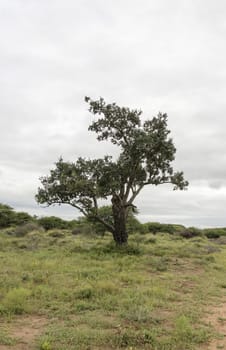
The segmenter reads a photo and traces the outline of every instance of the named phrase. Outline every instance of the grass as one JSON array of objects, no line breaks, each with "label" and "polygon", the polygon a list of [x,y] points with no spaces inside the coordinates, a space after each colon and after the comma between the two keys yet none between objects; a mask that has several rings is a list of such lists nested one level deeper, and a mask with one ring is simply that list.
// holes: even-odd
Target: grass
[{"label": "grass", "polygon": [[36,340],[32,349],[46,350],[103,349],[131,349],[176,350],[197,349],[199,345],[207,342],[212,337],[212,329],[204,321],[204,313],[208,306],[216,304],[225,293],[226,279],[226,249],[224,245],[218,245],[201,236],[188,240],[173,235],[163,234],[131,235],[129,246],[118,250],[112,243],[109,235],[103,238],[79,236],[73,236],[66,232],[62,234],[48,234],[37,231],[24,237],[12,237],[1,231],[0,239],[0,345],[15,341],[4,330],[8,324],[14,324],[16,318],[26,315],[42,316],[48,319],[48,324]]}]

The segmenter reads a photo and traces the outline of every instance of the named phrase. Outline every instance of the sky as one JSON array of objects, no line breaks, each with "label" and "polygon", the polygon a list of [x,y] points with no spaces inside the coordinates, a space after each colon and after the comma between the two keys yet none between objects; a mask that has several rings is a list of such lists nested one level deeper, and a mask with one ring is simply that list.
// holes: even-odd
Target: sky
[{"label": "sky", "polygon": [[36,203],[34,197],[40,184],[39,178],[48,174],[61,155],[65,161],[75,161],[79,156],[98,158],[116,151],[113,145],[97,141],[94,134],[86,130],[93,119],[84,100],[84,95],[96,99],[102,96],[109,103],[115,102],[121,106],[142,109],[142,119],[150,119],[159,112],[168,113],[168,123],[177,151],[174,167],[178,171],[182,170],[190,184],[187,191],[172,191],[172,186],[165,185],[145,188],[136,201],[141,222],[154,221],[183,224],[187,226],[210,227],[226,226],[226,15],[226,1],[220,0],[72,0],[0,0],[0,203],[8,204],[17,210],[40,216],[55,215],[71,220],[81,214],[69,206],[43,208]]}]

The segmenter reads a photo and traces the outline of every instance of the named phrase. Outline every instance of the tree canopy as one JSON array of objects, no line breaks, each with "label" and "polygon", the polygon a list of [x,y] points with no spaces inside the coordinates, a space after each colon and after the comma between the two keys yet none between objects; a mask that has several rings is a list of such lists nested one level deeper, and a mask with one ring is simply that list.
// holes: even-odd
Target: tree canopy
[{"label": "tree canopy", "polygon": [[[51,170],[49,175],[41,178],[42,187],[39,188],[36,197],[38,203],[50,205],[55,204],[69,204],[76,208],[86,216],[103,224],[113,235],[114,240],[118,244],[127,243],[128,237],[126,229],[126,222],[130,208],[133,208],[135,199],[143,188],[148,185],[159,185],[168,183],[172,184],[174,190],[184,190],[189,184],[184,178],[183,172],[175,172],[172,165],[175,158],[176,149],[172,139],[169,135],[170,131],[167,127],[167,114],[159,113],[156,117],[142,122],[141,118],[142,110],[132,110],[126,107],[119,107],[116,103],[108,104],[101,98],[95,101],[85,96],[85,100],[89,105],[89,111],[97,117],[91,124],[88,129],[96,133],[98,141],[110,140],[115,145],[120,148],[120,153],[117,159],[107,155],[103,158],[95,159],[78,158],[75,162],[65,162],[61,157],[55,164],[55,168]],[[113,220],[107,220],[99,214],[99,200],[111,199],[112,206]]]}]

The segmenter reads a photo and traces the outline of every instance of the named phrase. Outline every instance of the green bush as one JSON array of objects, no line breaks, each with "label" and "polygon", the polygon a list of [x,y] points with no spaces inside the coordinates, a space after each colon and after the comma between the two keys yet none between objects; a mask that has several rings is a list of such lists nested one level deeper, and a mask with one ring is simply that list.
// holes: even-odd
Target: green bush
[{"label": "green bush", "polygon": [[206,237],[210,239],[218,238],[221,237],[226,236],[226,229],[224,228],[212,228],[208,229],[204,229],[203,232]]},{"label": "green bush", "polygon": [[39,225],[43,227],[45,230],[58,229],[68,229],[70,228],[70,224],[69,222],[58,217],[52,216],[48,217],[44,217],[40,218],[37,220]]},{"label": "green bush", "polygon": [[4,228],[16,225],[21,225],[35,220],[32,216],[25,212],[15,212],[14,209],[7,205],[3,204],[0,203],[0,228]]},{"label": "green bush", "polygon": [[174,226],[176,226],[177,225],[166,224],[162,224],[158,222],[150,222],[145,224],[148,230],[148,232],[155,234],[159,232],[162,232],[171,234],[175,233],[176,230]]},{"label": "green bush", "polygon": [[11,207],[7,205],[3,204],[0,204],[0,228],[5,228],[10,226],[14,224],[15,222],[15,213]]},{"label": "green bush", "polygon": [[21,225],[26,224],[26,223],[35,221],[35,220],[32,216],[25,212],[15,212],[15,217],[14,224],[17,225]]}]

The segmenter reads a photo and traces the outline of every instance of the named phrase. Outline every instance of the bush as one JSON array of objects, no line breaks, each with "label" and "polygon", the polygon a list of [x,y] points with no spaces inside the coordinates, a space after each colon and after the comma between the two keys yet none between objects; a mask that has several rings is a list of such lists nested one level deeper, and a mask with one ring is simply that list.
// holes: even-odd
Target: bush
[{"label": "bush", "polygon": [[33,222],[34,220],[34,218],[32,216],[25,212],[15,212],[15,218],[14,223],[17,225],[21,225],[25,224],[29,222]]},{"label": "bush", "polygon": [[224,236],[226,236],[226,229],[224,228],[214,228],[210,229],[204,229],[203,232],[206,237],[210,239],[218,238]]},{"label": "bush", "polygon": [[9,227],[15,225],[21,225],[28,222],[34,221],[34,219],[32,216],[25,212],[15,212],[14,209],[7,205],[1,204],[0,202],[0,228],[4,228]]},{"label": "bush", "polygon": [[188,227],[190,228],[185,228],[185,229],[179,232],[179,235],[183,237],[188,239],[191,238],[199,236],[202,236],[203,234],[202,230],[199,229],[194,227]]},{"label": "bush", "polygon": [[146,223],[145,226],[147,227],[148,231],[154,234],[159,233],[157,232],[162,232],[172,234],[176,232],[174,225],[168,224],[163,224],[156,222],[149,222],[151,223]]},{"label": "bush", "polygon": [[57,229],[66,229],[70,228],[70,226],[69,222],[62,219],[58,217],[52,216],[48,217],[43,217],[38,219],[38,223],[46,230]]},{"label": "bush", "polygon": [[31,232],[37,230],[43,230],[43,228],[38,225],[39,224],[32,222],[30,222],[19,226],[14,229],[14,235],[18,237],[22,237]]},{"label": "bush", "polygon": [[79,224],[75,227],[72,230],[72,234],[75,235],[81,234],[88,235],[95,233],[94,229],[92,225],[93,224],[85,223],[86,222]]}]

